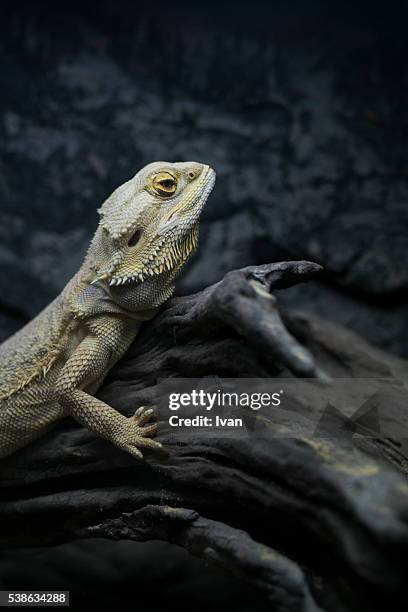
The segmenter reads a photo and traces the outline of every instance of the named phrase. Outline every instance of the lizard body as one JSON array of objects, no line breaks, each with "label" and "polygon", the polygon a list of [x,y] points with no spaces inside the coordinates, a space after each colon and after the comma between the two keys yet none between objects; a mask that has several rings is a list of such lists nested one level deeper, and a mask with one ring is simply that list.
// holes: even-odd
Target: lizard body
[{"label": "lizard body", "polygon": [[142,169],[129,181],[116,189],[99,210],[100,221],[82,266],[57,298],[23,328],[0,345],[0,457],[7,456],[42,435],[55,421],[71,415],[85,427],[138,458],[143,457],[139,449],[145,447],[158,448],[160,443],[151,439],[157,428],[156,424],[148,424],[153,412],[141,407],[129,419],[94,396],[109,371],[131,345],[142,323],[154,316],[161,304],[172,295],[176,276],[197,245],[199,219],[202,208],[214,185],[216,173],[206,165],[193,162],[172,163],[155,162]]}]

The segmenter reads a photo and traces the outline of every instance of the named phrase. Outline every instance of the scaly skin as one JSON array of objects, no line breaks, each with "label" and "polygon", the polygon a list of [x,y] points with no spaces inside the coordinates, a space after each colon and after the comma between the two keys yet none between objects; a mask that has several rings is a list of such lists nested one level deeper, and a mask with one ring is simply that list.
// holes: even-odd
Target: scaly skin
[{"label": "scaly skin", "polygon": [[142,322],[153,317],[160,305],[173,293],[175,277],[197,245],[199,215],[214,185],[215,173],[209,166],[193,162],[177,163],[156,162],[148,165],[113,193],[99,210],[101,218],[82,267],[57,298],[34,319],[0,346],[0,457],[7,456],[42,435],[57,420],[70,415],[91,431],[138,458],[143,457],[139,448],[159,448],[160,443],[151,439],[157,428],[156,424],[148,424],[153,412],[142,407],[129,419],[94,396],[108,372],[126,351],[136,336]]}]

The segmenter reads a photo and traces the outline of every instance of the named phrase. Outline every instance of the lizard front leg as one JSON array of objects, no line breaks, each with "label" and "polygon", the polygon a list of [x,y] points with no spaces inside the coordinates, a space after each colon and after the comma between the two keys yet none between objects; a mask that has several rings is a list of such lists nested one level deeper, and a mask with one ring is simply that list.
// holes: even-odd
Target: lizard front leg
[{"label": "lizard front leg", "polygon": [[162,448],[162,444],[148,438],[156,433],[157,424],[143,426],[150,418],[152,411],[141,408],[131,417],[125,417],[107,404],[83,390],[103,376],[109,366],[113,352],[120,348],[112,345],[113,333],[106,337],[102,337],[92,334],[83,339],[64,366],[56,384],[56,393],[59,401],[64,410],[84,426],[99,436],[107,440],[136,457],[142,458],[142,454],[137,447],[152,448]]}]

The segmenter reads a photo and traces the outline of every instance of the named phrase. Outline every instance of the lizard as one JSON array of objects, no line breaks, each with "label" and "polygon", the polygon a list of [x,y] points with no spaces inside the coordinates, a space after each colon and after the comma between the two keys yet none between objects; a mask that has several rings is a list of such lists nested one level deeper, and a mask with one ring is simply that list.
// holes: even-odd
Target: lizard
[{"label": "lizard", "polygon": [[162,304],[172,295],[177,275],[197,246],[200,213],[215,183],[215,171],[207,165],[195,162],[154,162],[147,165],[114,191],[98,210],[99,222],[81,267],[57,297],[31,321],[0,345],[0,457],[6,457],[44,434],[57,420],[71,416],[87,429],[137,458],[144,458],[140,448],[162,448],[161,442],[153,439],[157,431],[157,422],[152,422],[154,409],[141,406],[131,417],[125,416],[95,396],[110,369],[125,353],[135,339],[143,322],[153,318]]}]

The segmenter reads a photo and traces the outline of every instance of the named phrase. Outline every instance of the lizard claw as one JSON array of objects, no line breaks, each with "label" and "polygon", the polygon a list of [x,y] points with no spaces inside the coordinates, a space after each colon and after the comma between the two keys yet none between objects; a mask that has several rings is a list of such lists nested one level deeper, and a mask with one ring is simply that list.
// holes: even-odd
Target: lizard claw
[{"label": "lizard claw", "polygon": [[161,449],[163,448],[161,443],[150,438],[157,433],[158,424],[156,423],[145,425],[151,418],[154,414],[153,408],[140,407],[133,416],[126,419],[126,424],[120,434],[117,444],[118,446],[133,456],[139,459],[143,459],[143,455],[139,448]]},{"label": "lizard claw", "polygon": [[139,408],[138,408],[133,417],[131,417],[138,426],[140,426],[144,424],[149,421],[152,416],[154,416],[154,409],[143,406]]}]

